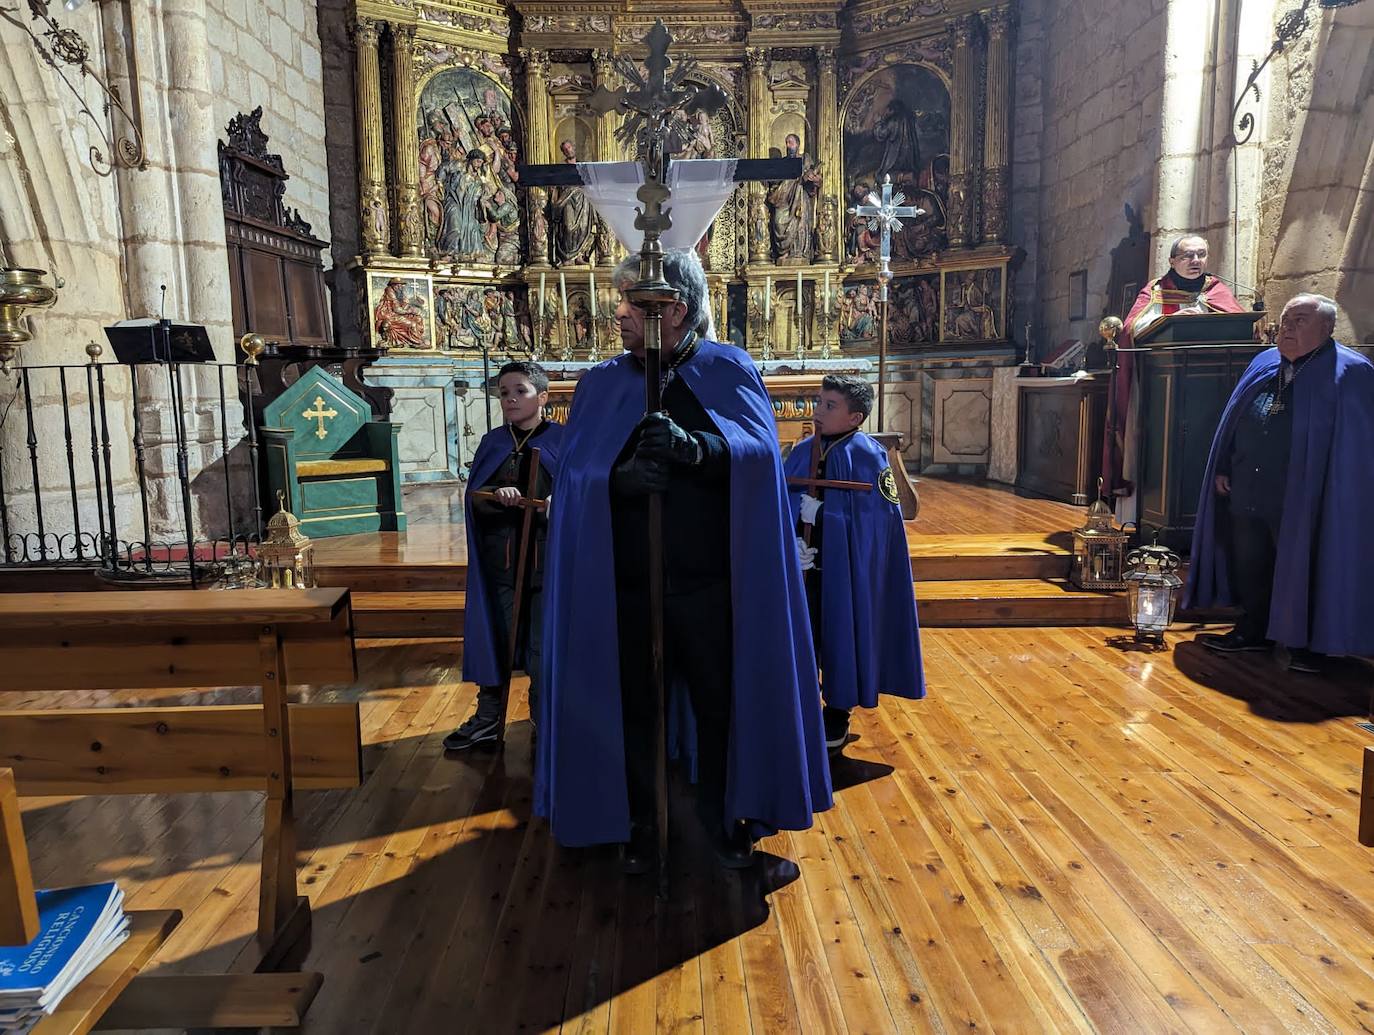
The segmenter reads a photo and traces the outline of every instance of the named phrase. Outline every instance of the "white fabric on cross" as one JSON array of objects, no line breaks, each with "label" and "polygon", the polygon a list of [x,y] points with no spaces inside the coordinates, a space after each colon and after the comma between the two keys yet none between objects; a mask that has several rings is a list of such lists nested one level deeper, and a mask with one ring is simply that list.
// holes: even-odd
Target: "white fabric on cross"
[{"label": "white fabric on cross", "polygon": [[[668,174],[668,185],[672,196],[666,208],[671,214],[672,225],[660,238],[665,250],[694,248],[735,189],[734,174],[737,159],[696,159],[670,162]],[[638,201],[636,193],[644,181],[643,165],[638,162],[580,162],[575,164],[589,200],[627,251],[637,253],[642,249],[643,233],[634,226]]]}]

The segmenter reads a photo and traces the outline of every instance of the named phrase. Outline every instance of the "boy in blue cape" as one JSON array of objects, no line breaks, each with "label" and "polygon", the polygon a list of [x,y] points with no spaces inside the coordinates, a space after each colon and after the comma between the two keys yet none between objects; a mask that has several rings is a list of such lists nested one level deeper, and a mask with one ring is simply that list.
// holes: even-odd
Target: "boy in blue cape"
[{"label": "boy in blue cape", "polygon": [[[650,674],[647,529],[650,493],[663,495],[665,670],[670,691],[685,685],[692,718],[678,728],[688,753],[695,749],[699,811],[723,865],[749,865],[754,837],[778,829],[804,829],[832,800],[802,581],[795,557],[772,407],[758,372],[744,351],[700,337],[709,325],[706,278],[694,253],[682,249],[665,255],[665,279],[680,295],[663,313],[663,412],[644,415],[644,313],[623,298],[615,312],[626,353],[586,372],[574,397],[551,514],[547,609],[558,618],[545,627],[546,684],[541,704],[534,805],[564,846],[621,843],[624,869],[636,874],[651,868],[657,838],[654,826],[655,703]],[[617,268],[612,281],[623,292],[637,281],[637,259]]]},{"label": "boy in blue cape", "polygon": [[[884,447],[859,429],[871,411],[875,394],[867,381],[849,374],[824,377],[815,414],[816,434],[796,444],[786,462],[793,520],[802,533],[795,538],[805,583],[824,701],[824,723],[828,750],[839,752],[847,741],[850,713],[854,707],[876,708],[880,693],[914,699],[924,697],[925,691],[909,553],[894,477]],[[855,488],[844,488],[809,482],[854,483]]]},{"label": "boy in blue cape", "polygon": [[1332,339],[1337,313],[1336,303],[1325,296],[1306,294],[1291,299],[1281,313],[1277,347],[1260,353],[1241,377],[1221,418],[1207,466],[1197,512],[1184,607],[1238,604],[1243,613],[1233,631],[1199,638],[1204,647],[1223,653],[1270,651],[1275,644],[1287,648],[1289,670],[1319,673],[1323,655],[1374,655],[1374,542],[1366,527],[1374,507],[1374,363]]},{"label": "boy in blue cape", "polygon": [[529,485],[534,449],[539,449],[538,498],[547,499],[557,467],[564,426],[543,417],[550,379],[536,362],[509,362],[500,368],[497,382],[505,424],[487,433],[477,446],[470,472],[468,487],[492,493],[495,499],[474,500],[470,491],[464,499],[468,563],[463,646],[463,680],[479,684],[475,713],[444,739],[445,750],[458,751],[496,742],[506,715],[501,713],[501,686],[506,677],[512,634],[520,638],[524,653],[524,668],[530,678],[529,695],[531,717],[536,717],[541,678],[543,601],[542,587],[548,522],[544,511],[536,511],[531,530],[521,628],[512,632],[511,622],[525,508],[520,504]]}]

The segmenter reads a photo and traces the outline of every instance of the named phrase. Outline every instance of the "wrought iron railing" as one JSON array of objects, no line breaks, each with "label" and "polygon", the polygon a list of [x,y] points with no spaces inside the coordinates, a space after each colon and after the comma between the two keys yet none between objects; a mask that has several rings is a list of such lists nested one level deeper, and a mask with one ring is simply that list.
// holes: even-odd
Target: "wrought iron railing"
[{"label": "wrought iron railing", "polygon": [[[152,364],[128,366],[93,362],[86,365],[23,366],[0,380],[0,567],[91,568],[112,581],[178,581],[196,585],[248,576],[263,523],[251,369],[233,364]],[[149,444],[149,415],[161,413],[160,427],[170,425],[171,437]],[[49,410],[61,407],[61,443],[40,429],[53,422]],[[186,423],[209,412],[215,426],[210,437]],[[189,454],[193,447],[214,457],[194,472]],[[243,421],[231,416],[230,400],[244,399]],[[28,452],[20,462],[4,455],[18,447]],[[171,457],[171,463],[153,463],[153,449]],[[188,378],[201,389],[187,393]],[[23,420],[22,434],[10,422]]]}]

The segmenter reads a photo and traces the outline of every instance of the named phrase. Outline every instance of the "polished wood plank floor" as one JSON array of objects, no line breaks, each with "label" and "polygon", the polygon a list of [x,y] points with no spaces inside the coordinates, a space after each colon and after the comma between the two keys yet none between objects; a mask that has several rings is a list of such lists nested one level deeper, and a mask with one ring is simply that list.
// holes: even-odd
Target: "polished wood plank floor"
[{"label": "polished wood plank floor", "polygon": [[[811,830],[768,838],[759,868],[740,875],[717,870],[679,798],[672,902],[655,903],[649,881],[620,876],[611,850],[561,851],[530,816],[530,726],[517,721],[505,753],[445,759],[439,741],[471,708],[472,688],[459,684],[451,641],[379,641],[362,645],[359,687],[306,689],[312,699],[361,699],[369,778],[360,790],[300,794],[300,874],[316,911],[311,965],[326,976],[305,1028],[307,1033],[564,1032],[1074,1032],[1368,1031],[1374,1028],[1374,908],[1367,902],[1374,854],[1355,843],[1355,808],[1369,672],[1350,663],[1326,679],[1283,674],[1267,657],[1215,658],[1179,634],[1158,654],[1114,646],[1115,629],[935,629],[923,635],[930,696],[857,715],[854,741],[836,764],[837,804]],[[179,907],[186,917],[158,957],[166,971],[219,972],[245,965],[256,900],[260,795],[25,799],[25,825],[41,885],[119,877],[133,908]],[[90,704],[178,698],[169,694],[81,695]]]},{"label": "polished wood plank floor", "polygon": [[[1055,543],[1067,545],[1069,529],[1082,524],[1085,509],[1051,501],[1021,497],[1009,488],[995,483],[928,478],[917,481],[923,508],[916,521],[907,523],[908,535],[913,542],[935,537],[1003,534],[1055,536]],[[462,484],[455,483],[438,485],[414,484],[405,490],[408,530],[403,533],[368,533],[315,540],[316,563],[322,565],[384,565],[439,566],[466,562],[466,543],[463,528]]]}]

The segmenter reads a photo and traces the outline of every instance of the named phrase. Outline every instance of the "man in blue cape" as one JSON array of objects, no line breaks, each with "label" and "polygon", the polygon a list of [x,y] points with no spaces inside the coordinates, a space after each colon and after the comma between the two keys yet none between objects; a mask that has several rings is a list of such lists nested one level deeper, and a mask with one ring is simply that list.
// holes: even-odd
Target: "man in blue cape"
[{"label": "man in blue cape", "polygon": [[1238,604],[1244,613],[1231,633],[1201,638],[1204,646],[1220,652],[1267,651],[1276,643],[1288,649],[1290,670],[1320,672],[1322,655],[1374,655],[1374,540],[1366,530],[1374,505],[1374,363],[1332,340],[1337,314],[1336,304],[1326,296],[1303,294],[1290,301],[1281,314],[1277,347],[1260,353],[1243,374],[1221,418],[1207,465],[1194,533],[1185,607]]},{"label": "man in blue cape", "polygon": [[[701,337],[709,323],[706,279],[694,252],[679,249],[665,255],[664,276],[680,297],[663,312],[664,412],[644,416],[644,313],[622,298],[616,313],[626,353],[586,372],[574,396],[550,518],[550,558],[547,572],[546,679],[536,771],[535,808],[565,846],[621,842],[626,872],[647,872],[654,852],[654,693],[651,687],[647,578],[649,494],[663,493],[664,614],[667,682],[690,695],[700,812],[724,865],[748,865],[754,836],[779,829],[804,829],[832,803],[817,684],[801,579],[794,548],[772,409],[761,378],[745,352]],[[637,282],[637,259],[618,267],[613,282],[623,291]]]},{"label": "man in blue cape", "polygon": [[549,383],[547,374],[538,364],[518,361],[504,364],[496,379],[505,423],[484,435],[473,457],[468,483],[470,489],[483,490],[484,499],[475,501],[470,491],[464,501],[468,559],[463,648],[463,680],[479,685],[475,712],[443,741],[446,751],[460,751],[497,741],[504,718],[501,687],[508,676],[511,636],[516,637],[522,648],[524,669],[530,677],[529,699],[532,718],[536,714],[540,689],[543,606],[542,586],[547,522],[543,512],[534,513],[519,628],[512,629],[519,552],[524,521],[524,495],[529,487],[534,450],[540,454],[536,498],[546,498],[557,468],[563,425],[544,419]]},{"label": "man in blue cape", "polygon": [[[871,412],[875,393],[866,381],[851,375],[828,375],[823,379],[815,415],[816,435],[797,442],[786,463],[794,525],[800,524],[803,534],[796,539],[805,581],[817,659],[821,671],[827,748],[836,753],[848,740],[850,710],[856,707],[876,708],[879,693],[915,699],[925,694],[908,546],[893,474],[885,448],[858,428]],[[854,482],[854,489],[832,484]]]}]

